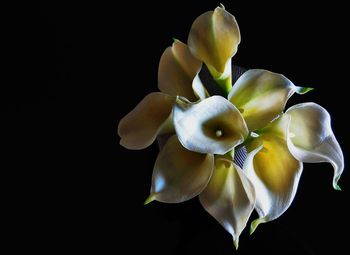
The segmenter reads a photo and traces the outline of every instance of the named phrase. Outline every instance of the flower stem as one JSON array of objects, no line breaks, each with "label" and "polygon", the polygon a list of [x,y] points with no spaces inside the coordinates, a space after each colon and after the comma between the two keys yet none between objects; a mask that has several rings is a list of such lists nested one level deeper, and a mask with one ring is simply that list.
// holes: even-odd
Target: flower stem
[{"label": "flower stem", "polygon": [[224,92],[226,97],[227,97],[232,87],[232,78],[231,73],[230,75],[223,79],[217,79],[215,80],[220,87],[223,91]]}]

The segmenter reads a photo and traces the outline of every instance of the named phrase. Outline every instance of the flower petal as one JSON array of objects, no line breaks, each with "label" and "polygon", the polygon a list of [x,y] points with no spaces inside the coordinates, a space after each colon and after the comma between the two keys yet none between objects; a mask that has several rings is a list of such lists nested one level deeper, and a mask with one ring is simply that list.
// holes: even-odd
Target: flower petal
[{"label": "flower petal", "polygon": [[294,157],[301,161],[311,163],[324,162],[328,162],[333,165],[334,169],[333,187],[336,189],[340,189],[337,183],[344,169],[344,160],[342,151],[333,133],[331,126],[331,121],[329,113],[324,108],[317,104],[313,103],[302,103],[289,108],[286,112],[287,115],[291,116],[291,122],[289,130],[291,135],[290,139],[289,148]]},{"label": "flower petal", "polygon": [[121,137],[120,144],[126,148],[136,150],[145,148],[152,144],[161,130],[171,113],[173,103],[176,98],[171,96],[158,92],[148,94],[129,114],[127,114],[124,118],[120,120],[118,127],[118,135]]},{"label": "flower petal", "polygon": [[207,66],[214,78],[215,79],[222,79],[223,74],[227,76],[227,72],[231,73],[231,66],[229,62],[231,58],[235,55],[238,46],[240,42],[240,33],[238,25],[233,15],[232,15],[223,8],[218,7],[213,11],[207,12],[199,16],[192,25],[188,39],[188,44],[191,51],[196,57],[204,62]]},{"label": "flower petal", "polygon": [[250,216],[254,208],[255,200],[255,195],[254,188],[252,184],[245,175],[239,166],[238,166],[231,161],[223,158],[215,158],[215,168],[212,176],[207,186],[199,196],[201,203],[207,212],[213,216],[233,237],[234,241],[238,246],[238,240],[239,236],[245,227]]},{"label": "flower petal", "polygon": [[253,139],[262,142],[262,145],[249,153],[243,168],[254,186],[256,193],[256,209],[260,218],[252,222],[251,229],[251,233],[254,231],[258,224],[276,219],[288,209],[294,198],[302,171],[302,163],[295,159],[289,151],[287,146],[286,135],[290,120],[286,115],[272,123],[261,133],[259,137]]},{"label": "flower petal", "polygon": [[182,146],[175,135],[168,139],[166,144],[160,152],[158,156],[154,167],[152,181],[151,196],[152,200],[156,200],[168,203],[179,203],[191,199],[200,193],[207,185],[212,174],[214,166],[214,156],[211,154],[201,154],[189,151]]},{"label": "flower petal", "polygon": [[211,97],[196,103],[189,103],[180,98],[177,99],[173,109],[173,120],[175,129],[179,139],[183,146],[189,150],[201,153],[205,153],[224,154],[229,151],[237,145],[243,142],[249,133],[243,118],[238,110],[231,103],[221,96],[213,96]]},{"label": "flower petal", "polygon": [[[191,101],[196,101],[198,96],[200,99],[203,94],[206,91],[199,78],[197,75],[201,68],[202,62],[195,58],[191,53],[187,45],[183,43],[178,40],[175,40],[172,46],[166,49],[161,57],[159,65],[158,76],[158,87],[161,91],[170,95],[177,96],[181,96],[185,97]],[[192,82],[196,79],[195,83]]]},{"label": "flower petal", "polygon": [[228,95],[228,99],[241,111],[249,129],[253,131],[264,127],[281,113],[285,107],[287,101],[294,92],[301,93],[305,93],[305,88],[295,86],[292,82],[283,75],[260,69],[251,69],[244,73],[236,82]]}]

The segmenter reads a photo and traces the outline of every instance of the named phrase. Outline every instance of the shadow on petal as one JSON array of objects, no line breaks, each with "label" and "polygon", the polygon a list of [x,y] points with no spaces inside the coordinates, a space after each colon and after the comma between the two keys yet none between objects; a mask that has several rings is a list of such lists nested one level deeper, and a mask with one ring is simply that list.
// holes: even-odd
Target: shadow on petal
[{"label": "shadow on petal", "polygon": [[176,98],[159,92],[154,92],[146,96],[133,110],[120,120],[118,127],[118,135],[121,137],[120,144],[128,149],[134,149],[134,150],[146,148],[154,142],[163,125],[170,115],[172,111],[172,106]]},{"label": "shadow on petal", "polygon": [[173,96],[181,96],[185,97],[191,101],[197,101],[198,98],[205,98],[207,93],[197,74],[198,74],[202,66],[202,62],[195,58],[191,53],[186,44],[176,40],[175,41],[172,46],[167,48],[161,57],[159,65],[158,76],[158,88],[163,92]]},{"label": "shadow on petal", "polygon": [[295,159],[289,151],[287,144],[287,134],[290,118],[285,116],[270,124],[265,130],[265,132],[258,137],[253,139],[258,146],[248,154],[246,161],[243,168],[246,172],[248,177],[253,183],[256,193],[256,204],[255,208],[259,215],[259,219],[252,222],[251,229],[251,233],[254,232],[255,228],[261,223],[273,220],[277,218],[281,215],[288,209],[294,198],[296,193],[303,166],[301,162]]},{"label": "shadow on petal", "polygon": [[212,174],[214,166],[214,155],[210,154],[202,154],[190,151],[184,148],[180,143],[174,134],[167,142],[159,154],[154,167],[152,180],[151,195],[157,201],[169,203],[179,203],[190,199],[198,195],[207,185]]},{"label": "shadow on petal", "polygon": [[235,83],[228,96],[228,100],[232,102],[238,109],[240,109],[250,131],[253,131],[264,127],[278,116],[284,109],[288,99],[296,92],[298,91],[297,87],[288,79],[284,75],[261,69],[252,69],[245,72]]}]

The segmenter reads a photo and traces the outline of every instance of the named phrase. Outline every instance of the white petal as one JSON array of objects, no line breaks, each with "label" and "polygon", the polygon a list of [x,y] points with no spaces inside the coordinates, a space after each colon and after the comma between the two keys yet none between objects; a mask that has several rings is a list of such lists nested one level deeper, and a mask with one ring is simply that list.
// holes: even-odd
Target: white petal
[{"label": "white petal", "polygon": [[239,236],[245,227],[250,216],[254,208],[255,200],[255,195],[254,188],[239,166],[238,166],[231,161],[221,158],[216,158],[215,163],[215,168],[212,176],[207,186],[199,196],[201,203],[207,212],[213,216],[233,237],[236,244],[238,244]]},{"label": "white petal", "polygon": [[260,69],[251,69],[246,72],[238,79],[229,93],[228,98],[241,112],[246,121],[249,130],[253,131],[262,128],[274,119],[280,114],[281,114],[290,96],[294,94],[294,92],[301,93],[306,93],[309,88],[296,87],[292,82],[283,75]]},{"label": "white petal", "polygon": [[121,137],[120,144],[127,148],[136,150],[145,148],[152,144],[161,130],[166,121],[169,117],[171,113],[173,103],[176,98],[162,93],[156,92],[148,95],[128,114],[124,118],[120,120],[118,127],[118,135]]},{"label": "white petal", "polygon": [[152,185],[150,198],[147,202],[150,200],[156,200],[168,203],[179,203],[190,199],[198,195],[207,185],[212,174],[214,166],[214,156],[211,154],[201,154],[189,151],[182,146],[175,135],[168,139],[166,144],[160,152],[157,158],[154,168],[152,180]]},{"label": "white petal", "polygon": [[237,145],[243,142],[249,133],[243,118],[238,110],[231,103],[221,96],[213,96],[197,103],[192,103],[186,102],[182,99],[178,98],[173,109],[173,120],[176,132],[182,145],[189,150],[201,153],[205,153],[224,154],[229,151]]},{"label": "white petal", "polygon": [[289,123],[289,117],[283,117],[273,123],[262,132],[258,138],[254,138],[255,141],[259,141],[261,145],[249,153],[243,168],[246,172],[248,177],[254,185],[256,196],[256,209],[260,218],[252,222],[251,229],[251,234],[259,224],[276,219],[286,211],[294,199],[302,170],[302,163],[295,159],[289,151],[287,145],[286,134]]},{"label": "white petal", "polygon": [[289,130],[290,132],[290,137],[289,148],[294,157],[301,161],[310,163],[325,162],[331,163],[334,168],[333,188],[340,189],[337,183],[344,169],[344,159],[342,151],[333,133],[331,126],[331,121],[329,113],[324,108],[317,104],[313,103],[302,103],[294,106],[288,109],[285,113],[291,117],[291,122]]}]

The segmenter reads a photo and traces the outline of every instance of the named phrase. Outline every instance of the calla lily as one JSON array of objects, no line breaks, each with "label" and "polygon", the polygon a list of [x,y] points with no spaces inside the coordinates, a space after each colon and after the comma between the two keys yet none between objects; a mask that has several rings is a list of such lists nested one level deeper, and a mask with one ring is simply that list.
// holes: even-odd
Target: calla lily
[{"label": "calla lily", "polygon": [[209,11],[201,15],[193,22],[188,38],[188,45],[192,53],[199,59],[205,63],[213,77],[226,93],[228,92],[232,86],[231,73],[231,59],[235,54],[241,39],[238,25],[233,15],[226,11],[223,6],[222,7],[218,7],[213,11]]},{"label": "calla lily", "polygon": [[[161,92],[155,92],[148,95],[127,115],[119,122],[118,133],[121,138],[120,144],[129,149],[141,149],[151,145],[159,135],[166,134],[169,138],[161,148],[154,166],[150,196],[146,199],[145,204],[155,200],[168,203],[179,203],[198,196],[203,207],[211,215],[232,235],[235,246],[238,247],[239,236],[245,227],[254,208],[260,217],[251,223],[251,234],[262,223],[271,221],[281,216],[289,207],[294,199],[303,169],[303,162],[330,162],[334,168],[333,187],[339,190],[338,181],[344,169],[343,154],[331,128],[330,117],[325,109],[314,103],[306,103],[293,106],[284,112],[287,101],[294,93],[303,94],[312,89],[296,86],[287,78],[280,74],[261,69],[248,70],[231,86],[231,58],[235,55],[240,39],[240,33],[235,18],[221,6],[212,11],[206,12],[195,20],[190,31],[187,45],[177,40],[164,51],[159,63],[158,86]],[[209,94],[199,77],[203,61],[210,73],[228,98]],[[248,151],[247,156],[242,165],[234,156],[235,151],[242,148]]]},{"label": "calla lily", "polygon": [[152,183],[151,194],[147,201],[156,200],[163,202],[174,203],[187,200],[197,195],[206,187],[214,167],[214,154],[223,154],[234,149],[236,145],[242,143],[248,132],[243,119],[238,110],[227,100],[220,96],[214,96],[195,103],[192,103],[185,99],[180,97],[176,100],[173,110],[173,120],[177,136],[172,136],[161,150],[155,164]]},{"label": "calla lily", "polygon": [[214,163],[214,154],[224,154],[229,151],[234,151],[235,146],[242,143],[248,134],[248,130],[240,113],[228,100],[220,96],[213,96],[198,102],[194,103],[178,96],[173,109],[173,120],[177,136],[172,136],[161,150],[157,158],[154,168],[150,196],[146,199],[145,205],[154,200],[162,202],[173,203],[183,202],[200,194],[200,200],[203,206],[214,218],[218,220],[233,237],[235,246],[238,247],[238,239],[247,222],[250,215],[254,208],[255,200],[254,188],[239,166],[226,158],[216,158]]},{"label": "calla lily", "polygon": [[295,86],[290,80],[283,75],[265,70],[261,69],[251,69],[246,72],[238,79],[229,93],[228,98],[241,112],[247,124],[248,128],[252,131],[263,128],[280,114],[281,114],[284,109],[288,99],[296,92],[299,94],[303,94],[311,90],[311,88],[307,88]]},{"label": "calla lily", "polygon": [[277,120],[270,124],[259,132],[259,137],[253,139],[248,146],[256,148],[249,153],[244,167],[256,190],[256,209],[260,218],[252,222],[251,229],[252,233],[260,223],[270,221],[279,217],[289,206],[293,200],[296,192],[302,170],[302,162],[314,163],[323,162],[327,162],[331,163],[334,169],[333,186],[336,190],[340,190],[337,183],[343,171],[344,165],[344,160],[341,148],[335,137],[331,128],[330,117],[327,111],[322,107],[314,103],[303,103],[291,107]]},{"label": "calla lily", "polygon": [[173,125],[171,119],[172,106],[177,96],[187,97],[190,100],[196,101],[207,97],[208,93],[202,84],[198,76],[202,64],[198,59],[194,58],[186,45],[176,39],[172,46],[167,48],[162,55],[159,66],[158,79],[158,87],[163,93],[155,92],[148,95],[127,115],[119,122],[118,130],[118,134],[121,138],[120,144],[126,148],[135,150],[146,148],[154,142],[158,135],[173,132]]},{"label": "calla lily", "polygon": [[286,115],[291,116],[291,124],[289,130],[290,137],[288,145],[290,151],[295,158],[303,162],[311,163],[328,162],[332,164],[334,171],[333,185],[334,189],[341,190],[337,183],[344,169],[344,159],[343,154],[338,142],[335,137],[331,128],[331,121],[329,113],[324,108],[317,104],[313,103],[301,103],[303,104],[294,105],[286,111]]},{"label": "calla lily", "polygon": [[223,158],[215,158],[215,169],[209,183],[199,197],[201,203],[205,209],[209,213],[232,235],[236,248],[238,248],[238,242],[239,236],[245,227],[250,216],[254,208],[255,202],[255,193],[253,185],[244,173],[241,168],[231,161]]},{"label": "calla lily", "polygon": [[180,99],[176,100],[173,111],[173,118],[175,129],[179,139],[183,146],[189,150],[201,153],[205,153],[224,154],[233,149],[236,145],[241,144],[248,135],[248,130],[243,118],[237,108],[224,98],[220,96],[213,96],[197,103],[189,103]]},{"label": "calla lily", "polygon": [[200,194],[200,201],[205,209],[232,235],[235,246],[238,247],[239,236],[245,227],[250,215],[254,209],[255,199],[254,187],[244,173],[241,168],[226,158],[215,158],[215,165],[214,162],[214,154],[203,154],[190,151],[183,147],[175,135],[170,138],[162,149],[157,158],[154,168],[152,180],[151,195],[146,199],[145,205],[154,200],[169,203],[179,203],[190,199]]},{"label": "calla lily", "polygon": [[246,146],[250,147],[254,143],[258,144],[257,148],[250,152],[245,162],[244,168],[248,177],[252,182],[256,190],[256,203],[255,207],[259,215],[259,219],[255,220],[251,226],[251,233],[254,231],[258,224],[278,218],[290,205],[295,195],[302,170],[302,163],[295,159],[288,149],[287,143],[290,118],[286,116],[280,118],[276,121],[270,124],[261,131],[259,137],[253,139],[255,140]]}]

